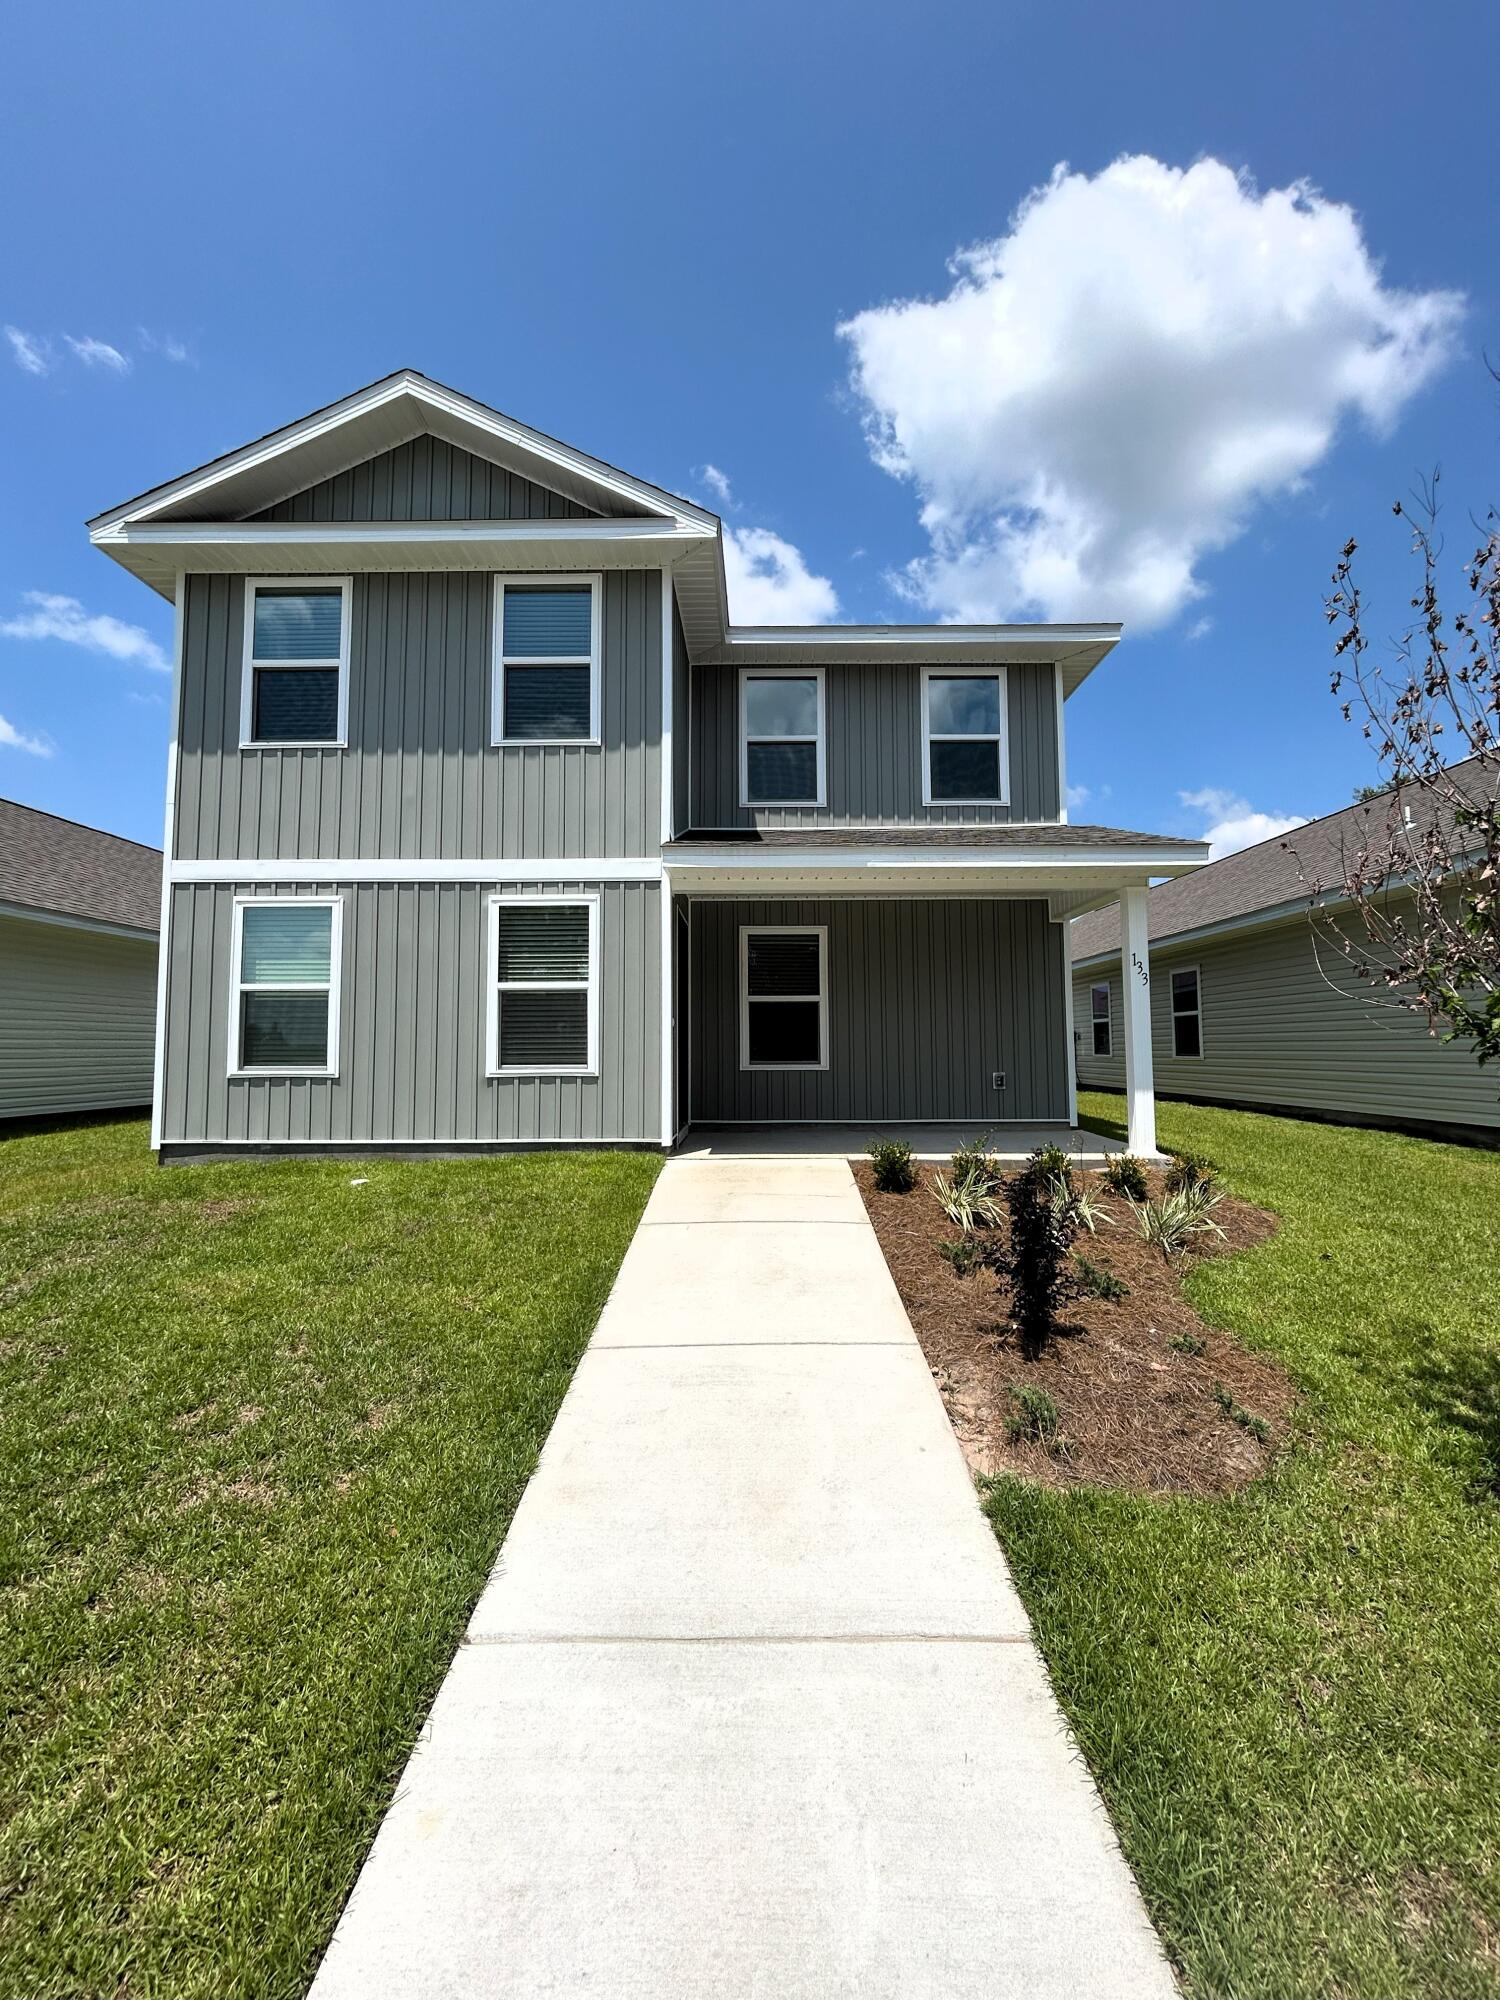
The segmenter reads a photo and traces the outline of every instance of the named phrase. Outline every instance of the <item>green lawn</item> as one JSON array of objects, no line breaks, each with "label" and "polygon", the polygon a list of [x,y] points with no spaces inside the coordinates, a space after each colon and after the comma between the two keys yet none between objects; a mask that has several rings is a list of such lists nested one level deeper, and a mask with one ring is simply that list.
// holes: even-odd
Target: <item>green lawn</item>
[{"label": "green lawn", "polygon": [[[993,1481],[985,1499],[1032,1614],[1064,1704],[1102,1786],[1152,1912],[1193,1995],[1451,2000],[1500,1992],[1500,1155],[1388,1135],[1163,1103],[1161,1142],[1206,1150],[1219,1161],[1234,1192],[1281,1215],[1281,1233],[1258,1251],[1200,1266],[1188,1287],[1204,1317],[1281,1358],[1305,1393],[1299,1436],[1267,1482],[1230,1501],[1150,1500]],[[1086,1095],[1084,1121],[1119,1133],[1121,1100]]]},{"label": "green lawn", "polygon": [[30,2000],[271,1999],[302,1994],[536,1458],[658,1169],[653,1159],[623,1154],[553,1155],[446,1163],[251,1161],[158,1171],[135,1121],[0,1140],[0,1660],[6,1716],[0,1747],[0,1993]]}]

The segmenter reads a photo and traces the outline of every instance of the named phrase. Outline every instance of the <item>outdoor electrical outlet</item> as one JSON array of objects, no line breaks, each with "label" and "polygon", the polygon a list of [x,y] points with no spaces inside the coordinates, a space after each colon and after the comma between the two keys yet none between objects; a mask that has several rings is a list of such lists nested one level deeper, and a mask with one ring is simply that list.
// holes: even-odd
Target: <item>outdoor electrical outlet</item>
[{"label": "outdoor electrical outlet", "polygon": [[992,1072],[992,1088],[997,1091],[1003,1091],[1005,1087],[1005,1075],[1003,1071]]}]

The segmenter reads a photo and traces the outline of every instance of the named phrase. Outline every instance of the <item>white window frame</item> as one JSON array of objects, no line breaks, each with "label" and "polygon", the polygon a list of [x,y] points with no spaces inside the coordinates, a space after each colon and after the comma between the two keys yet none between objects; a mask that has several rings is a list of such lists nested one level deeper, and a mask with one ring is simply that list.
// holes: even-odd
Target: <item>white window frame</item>
[{"label": "white window frame", "polygon": [[[548,892],[536,896],[505,891],[488,897],[485,1005],[486,1035],[486,1072],[487,1078],[598,1077],[600,966],[600,899],[596,892]],[[505,907],[535,908],[541,905],[583,906],[588,910],[588,971],[586,981],[507,981],[503,987],[499,978],[499,917]],[[587,1058],[584,1065],[518,1066],[500,1065],[499,996],[505,990],[556,991],[587,991]]]},{"label": "white window frame", "polygon": [[[922,799],[925,807],[1009,806],[1011,793],[1008,718],[1008,673],[1005,665],[924,665],[921,675],[922,741]],[[996,742],[999,792],[994,797],[933,800],[932,788],[931,747],[934,741]],[[997,681],[999,731],[957,736],[931,730],[930,684],[933,679],[983,677]]]},{"label": "white window frame", "polygon": [[[1112,984],[1107,980],[1092,982],[1090,988],[1090,1054],[1100,1060],[1111,1059],[1113,1051]],[[1106,997],[1106,1009],[1102,1018],[1094,1012],[1094,997],[1102,991]],[[1102,1051],[1098,1048],[1096,1030],[1101,1020],[1106,1030],[1106,1046]]]},{"label": "white window frame", "polygon": [[[560,572],[498,573],[494,582],[491,687],[491,743],[493,747],[523,748],[598,748],[601,742],[602,573]],[[590,671],[589,733],[586,737],[516,738],[505,735],[505,667],[586,665]],[[586,586],[591,590],[589,656],[507,656],[504,652],[504,600],[506,588],[527,586],[577,589]]]},{"label": "white window frame", "polygon": [[[227,1074],[231,1079],[304,1078],[335,1078],[339,1074],[342,956],[343,897],[339,895],[295,896],[288,897],[236,895],[233,907]],[[328,1001],[327,1061],[323,1066],[245,1066],[241,1064],[242,996],[247,991],[294,993],[323,991],[322,986],[308,983],[256,982],[247,986],[241,978],[244,914],[247,908],[266,907],[283,908],[327,907],[332,913],[330,931],[330,975],[327,987]]]},{"label": "white window frame", "polygon": [[[824,809],[826,805],[826,670],[820,667],[746,667],[739,670],[738,710],[739,730],[739,804],[743,810],[805,809]],[[816,795],[810,799],[751,799],[749,795],[748,762],[749,736],[747,726],[747,691],[750,680],[779,678],[814,680],[817,692],[816,753]],[[771,738],[755,737],[758,742],[807,742],[805,737]]]},{"label": "white window frame", "polygon": [[[1204,1054],[1203,1004],[1201,969],[1197,963],[1169,968],[1166,979],[1169,1017],[1171,1024],[1172,1043],[1171,1047],[1172,1059],[1180,1061],[1202,1061]],[[1180,1055],[1177,1048],[1176,1020],[1191,1015],[1197,1019],[1199,1048],[1196,1055]],[[1177,1008],[1173,980],[1177,974],[1189,972],[1194,976],[1194,1005],[1192,1009]]]},{"label": "white window frame", "polygon": [[[829,1064],[828,1010],[828,931],[825,925],[766,923],[740,926],[739,971],[740,1025],[740,1067],[741,1071],[800,1072],[827,1071]],[[818,939],[819,1060],[811,1063],[751,1062],[749,1050],[750,1007],[781,1004],[794,1000],[804,1004],[813,995],[757,996],[752,1004],[748,989],[749,942],[752,935],[778,935],[794,934],[815,935]]]},{"label": "white window frame", "polygon": [[[245,579],[242,654],[242,679],[240,713],[240,751],[297,749],[330,750],[347,748],[352,608],[352,576],[254,576]],[[255,596],[260,589],[291,590],[328,590],[336,587],[340,593],[340,645],[337,659],[285,662],[257,662],[253,655]],[[333,739],[259,739],[254,737],[254,678],[258,665],[270,672],[290,668],[315,669],[337,668],[337,702],[336,735]]]}]

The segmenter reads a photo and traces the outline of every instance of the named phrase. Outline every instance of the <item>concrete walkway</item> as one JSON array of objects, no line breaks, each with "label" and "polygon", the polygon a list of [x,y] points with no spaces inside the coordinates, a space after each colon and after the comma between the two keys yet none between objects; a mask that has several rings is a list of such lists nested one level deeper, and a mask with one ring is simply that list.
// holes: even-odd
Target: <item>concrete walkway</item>
[{"label": "concrete walkway", "polygon": [[970,2000],[1167,2000],[1176,1990],[1086,1770],[1064,1729],[1017,1597],[843,1160],[671,1161],[664,1170],[488,1584],[313,1988],[314,2000],[453,2000],[482,1995],[708,2000]]}]

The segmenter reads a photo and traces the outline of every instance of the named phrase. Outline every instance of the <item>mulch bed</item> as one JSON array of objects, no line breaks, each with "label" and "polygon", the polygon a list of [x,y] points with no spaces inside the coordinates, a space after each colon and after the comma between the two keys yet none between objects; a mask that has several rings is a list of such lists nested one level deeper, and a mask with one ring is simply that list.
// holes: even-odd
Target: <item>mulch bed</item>
[{"label": "mulch bed", "polygon": [[[1181,1291],[1182,1276],[1204,1257],[1247,1249],[1275,1233],[1276,1217],[1227,1195],[1215,1213],[1226,1236],[1199,1238],[1204,1248],[1169,1261],[1142,1239],[1125,1201],[1105,1195],[1117,1225],[1082,1234],[1075,1249],[1129,1286],[1125,1299],[1078,1298],[1065,1309],[1066,1327],[1035,1360],[1024,1357],[1009,1319],[1009,1288],[983,1267],[959,1277],[938,1248],[960,1235],[932,1198],[932,1168],[921,1168],[918,1187],[904,1196],[878,1192],[868,1163],[855,1163],[855,1176],[889,1267],[971,1467],[977,1474],[1014,1473],[1055,1486],[1105,1485],[1148,1494],[1223,1495],[1261,1476],[1285,1437],[1295,1392],[1280,1366],[1203,1322]],[[1018,1412],[1014,1392],[1027,1383],[1052,1396],[1060,1418],[1055,1443],[1007,1438],[1006,1424]],[[1218,1391],[1270,1430],[1266,1440],[1224,1410]],[[1201,1354],[1172,1344],[1203,1342]],[[1152,1194],[1160,1193],[1160,1175],[1151,1175]]]}]

